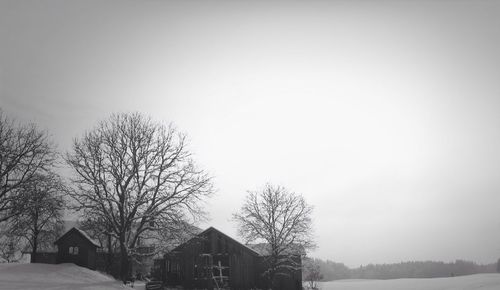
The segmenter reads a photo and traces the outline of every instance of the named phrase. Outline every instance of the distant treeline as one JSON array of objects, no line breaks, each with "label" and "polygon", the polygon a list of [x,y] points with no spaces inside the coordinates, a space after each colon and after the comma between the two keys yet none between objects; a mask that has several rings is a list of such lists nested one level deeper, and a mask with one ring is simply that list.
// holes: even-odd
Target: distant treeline
[{"label": "distant treeline", "polygon": [[497,263],[493,263],[484,265],[480,265],[470,261],[458,260],[450,263],[430,261],[419,262],[421,261],[404,262],[391,264],[370,264],[352,269],[349,268],[342,263],[338,263],[327,260],[315,259],[313,261],[319,265],[323,276],[323,281],[328,281],[342,279],[386,279],[409,278],[424,278],[445,277],[467,275],[481,273],[492,273],[497,272]]}]

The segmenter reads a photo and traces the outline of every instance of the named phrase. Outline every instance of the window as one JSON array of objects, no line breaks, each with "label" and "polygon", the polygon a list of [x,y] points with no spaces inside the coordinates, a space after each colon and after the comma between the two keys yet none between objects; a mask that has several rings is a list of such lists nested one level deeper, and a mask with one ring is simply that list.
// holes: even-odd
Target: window
[{"label": "window", "polygon": [[69,254],[76,255],[78,255],[78,251],[79,251],[78,247],[74,246],[76,247],[69,247]]}]

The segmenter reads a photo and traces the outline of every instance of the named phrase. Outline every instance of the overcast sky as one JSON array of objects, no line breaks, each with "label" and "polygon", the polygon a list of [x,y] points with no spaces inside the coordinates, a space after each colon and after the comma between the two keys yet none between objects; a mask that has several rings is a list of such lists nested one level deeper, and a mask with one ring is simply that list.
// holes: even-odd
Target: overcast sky
[{"label": "overcast sky", "polygon": [[496,261],[500,256],[500,1],[190,1],[178,2],[156,1],[0,1],[0,107],[10,116],[22,121],[32,121],[49,130],[61,151],[69,150],[73,138],[78,137],[114,112],[140,111],[164,122],[173,122],[190,137],[190,146],[199,165],[215,176],[216,195],[208,204],[212,225],[232,236],[236,236],[235,224],[230,221],[231,214],[241,206],[247,191],[259,189],[267,182],[283,185],[303,195],[314,208],[314,224],[318,247],[311,255],[356,266],[369,263],[386,263],[410,260],[454,260],[460,258],[484,263]]}]

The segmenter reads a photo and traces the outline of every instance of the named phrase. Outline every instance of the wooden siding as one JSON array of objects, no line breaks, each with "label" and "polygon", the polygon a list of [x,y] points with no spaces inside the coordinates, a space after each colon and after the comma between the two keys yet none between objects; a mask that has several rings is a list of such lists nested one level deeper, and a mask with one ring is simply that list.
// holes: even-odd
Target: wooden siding
[{"label": "wooden siding", "polygon": [[[207,264],[220,265],[227,268],[222,269],[222,276],[227,276],[229,289],[237,290],[258,289],[269,289],[270,283],[263,275],[267,267],[265,257],[221,232],[213,228],[209,228],[196,237],[181,245],[165,255],[163,259],[155,260],[154,272],[156,277],[164,281],[167,286],[182,286],[186,289],[214,289],[215,284],[210,271],[206,271]],[[302,277],[300,269],[283,274],[276,281],[277,288],[281,290],[297,290],[302,289]],[[221,273],[216,270],[211,269],[216,277]],[[297,255],[298,263],[302,257]]]},{"label": "wooden siding", "polygon": [[228,277],[228,284],[231,289],[249,289],[256,288],[258,278],[257,273],[258,255],[254,252],[220,232],[214,229],[203,232],[200,236],[190,240],[173,251],[165,255],[165,260],[162,264],[165,282],[169,285],[181,285],[187,289],[200,288],[213,289],[214,283],[210,270],[214,271],[214,275],[218,276],[221,273],[217,270],[205,268],[210,264],[223,266],[228,268],[222,269],[222,275]]},{"label": "wooden siding", "polygon": [[[80,266],[86,267],[95,271],[96,267],[96,246],[87,239],[76,230],[72,229],[56,241],[58,248],[57,259],[57,263],[73,263]],[[70,253],[70,248],[73,248],[78,247],[78,254]]]}]

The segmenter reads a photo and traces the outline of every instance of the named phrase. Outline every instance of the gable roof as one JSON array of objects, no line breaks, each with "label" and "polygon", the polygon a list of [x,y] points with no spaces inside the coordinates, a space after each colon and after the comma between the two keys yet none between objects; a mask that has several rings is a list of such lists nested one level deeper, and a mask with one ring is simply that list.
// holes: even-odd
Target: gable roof
[{"label": "gable roof", "polygon": [[222,232],[213,227],[210,227],[203,232],[214,231],[222,235],[228,239],[231,240],[257,255],[260,255],[259,252],[258,252],[246,245],[236,240]]},{"label": "gable roof", "polygon": [[257,256],[261,255],[256,251],[244,244],[238,241],[213,227],[209,227],[194,237],[183,243],[174,248],[171,252],[179,250],[181,248],[195,239],[200,237],[204,235],[209,232],[215,232],[221,235],[239,245],[249,251],[253,254]]},{"label": "gable roof", "polygon": [[76,227],[73,227],[65,233],[54,242],[54,244],[58,244],[59,243],[61,239],[63,239],[69,235],[70,233],[75,232],[80,235],[85,239],[91,243],[93,245],[97,247],[100,247],[100,244],[96,241],[88,236],[88,234],[82,230]]}]

